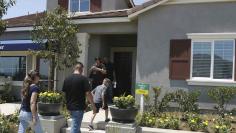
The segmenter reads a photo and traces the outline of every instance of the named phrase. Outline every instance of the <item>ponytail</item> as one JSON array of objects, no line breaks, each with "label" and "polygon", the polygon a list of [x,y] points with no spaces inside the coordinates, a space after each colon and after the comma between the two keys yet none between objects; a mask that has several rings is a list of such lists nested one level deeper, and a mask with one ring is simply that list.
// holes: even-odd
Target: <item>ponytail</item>
[{"label": "ponytail", "polygon": [[39,76],[39,73],[37,71],[33,70],[31,70],[26,76],[23,82],[23,86],[21,90],[21,94],[23,98],[26,98],[28,95],[30,86],[33,82],[36,76]]}]

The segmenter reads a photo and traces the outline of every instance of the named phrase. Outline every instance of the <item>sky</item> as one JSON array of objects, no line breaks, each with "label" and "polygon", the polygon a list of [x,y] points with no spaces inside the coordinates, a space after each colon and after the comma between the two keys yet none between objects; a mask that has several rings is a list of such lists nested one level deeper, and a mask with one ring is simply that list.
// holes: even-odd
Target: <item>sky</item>
[{"label": "sky", "polygon": [[[37,12],[41,12],[46,10],[46,0],[16,0],[16,4],[12,7],[8,9],[7,13],[4,17],[3,15],[3,19],[10,18],[14,17],[21,16],[29,14],[32,14]],[[145,1],[148,1],[146,0],[134,0],[135,4],[140,4]]]}]

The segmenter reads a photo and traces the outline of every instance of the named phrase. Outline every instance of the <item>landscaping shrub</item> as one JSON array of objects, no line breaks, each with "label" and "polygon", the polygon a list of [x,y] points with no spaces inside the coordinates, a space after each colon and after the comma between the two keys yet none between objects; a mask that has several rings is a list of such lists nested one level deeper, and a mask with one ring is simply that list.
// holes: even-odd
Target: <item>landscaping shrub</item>
[{"label": "landscaping shrub", "polygon": [[152,127],[154,126],[156,121],[156,117],[151,113],[149,112],[145,112],[142,114],[138,114],[136,117],[136,123],[141,126]]},{"label": "landscaping shrub", "polygon": [[199,111],[197,102],[200,95],[200,92],[198,91],[191,92],[187,92],[183,90],[176,90],[178,91],[174,92],[174,94],[173,94],[175,98],[174,101],[178,103],[179,105],[179,110],[182,112],[197,112]]},{"label": "landscaping shrub", "polygon": [[234,87],[217,87],[219,88],[210,89],[208,92],[208,96],[217,103],[217,107],[216,105],[215,107],[220,115],[221,115],[223,118],[226,111],[226,106],[230,101],[236,97],[236,88]]},{"label": "landscaping shrub", "polygon": [[202,120],[198,114],[190,113],[188,114],[187,115],[187,123],[190,129],[190,130],[194,131],[201,130],[206,131],[209,123],[208,123],[207,119],[206,121]]},{"label": "landscaping shrub", "polygon": [[180,124],[180,119],[171,115],[163,114],[159,117],[161,118],[157,118],[156,121],[156,127],[160,128],[169,129],[179,129],[179,124],[180,126],[179,122]]},{"label": "landscaping shrub", "polygon": [[6,103],[13,102],[17,101],[15,96],[12,95],[11,90],[11,85],[7,83],[4,83],[6,84],[2,87],[4,87],[4,91],[2,93],[0,97],[0,105],[1,103],[5,103],[8,102]]},{"label": "landscaping shrub", "polygon": [[231,133],[231,122],[228,120],[221,117],[215,120],[213,120],[214,123],[212,129],[213,127],[214,132],[217,133]]}]

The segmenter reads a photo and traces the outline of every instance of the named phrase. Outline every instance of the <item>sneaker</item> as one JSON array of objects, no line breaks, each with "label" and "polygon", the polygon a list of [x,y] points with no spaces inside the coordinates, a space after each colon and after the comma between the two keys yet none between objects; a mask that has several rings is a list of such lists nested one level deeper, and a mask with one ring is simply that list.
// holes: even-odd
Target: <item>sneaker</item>
[{"label": "sneaker", "polygon": [[91,125],[88,126],[89,130],[89,131],[94,130],[94,127]]},{"label": "sneaker", "polygon": [[109,118],[105,120],[105,122],[109,122],[111,120]]}]

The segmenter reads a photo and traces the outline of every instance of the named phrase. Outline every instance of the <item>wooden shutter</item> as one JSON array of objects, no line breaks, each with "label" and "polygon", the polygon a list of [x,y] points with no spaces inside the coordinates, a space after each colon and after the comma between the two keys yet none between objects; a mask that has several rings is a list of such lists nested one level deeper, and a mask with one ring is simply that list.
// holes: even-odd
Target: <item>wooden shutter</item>
[{"label": "wooden shutter", "polygon": [[69,0],[58,0],[58,5],[66,10],[68,10],[68,5],[69,1],[68,3]]},{"label": "wooden shutter", "polygon": [[102,1],[100,0],[90,0],[90,11],[93,12],[100,12],[101,10],[102,5]]},{"label": "wooden shutter", "polygon": [[190,73],[191,49],[191,40],[189,39],[179,39],[177,40],[171,40],[170,43],[170,60],[169,69],[170,73],[169,74],[169,78],[173,80],[185,80],[190,78]]}]

